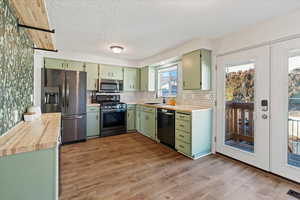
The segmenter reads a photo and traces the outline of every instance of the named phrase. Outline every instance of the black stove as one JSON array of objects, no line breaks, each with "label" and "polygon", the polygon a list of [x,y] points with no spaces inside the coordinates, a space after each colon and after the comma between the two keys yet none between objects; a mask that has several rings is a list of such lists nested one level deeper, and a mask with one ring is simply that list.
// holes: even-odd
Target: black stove
[{"label": "black stove", "polygon": [[100,104],[100,136],[108,136],[117,135],[121,134],[126,133],[126,120],[127,106],[124,102],[120,102],[120,95],[100,95],[94,94],[96,95],[92,97],[92,103],[96,103]]},{"label": "black stove", "polygon": [[122,102],[102,102],[104,103],[100,103],[100,108],[103,109],[127,109],[127,104]]}]

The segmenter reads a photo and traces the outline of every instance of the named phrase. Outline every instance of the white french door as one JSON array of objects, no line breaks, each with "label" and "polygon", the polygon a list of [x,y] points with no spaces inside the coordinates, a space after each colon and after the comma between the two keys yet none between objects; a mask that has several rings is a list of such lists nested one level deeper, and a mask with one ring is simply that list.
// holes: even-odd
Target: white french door
[{"label": "white french door", "polygon": [[269,47],[262,47],[219,57],[217,59],[217,122],[217,152],[221,153],[265,170],[269,170],[269,117],[270,79],[270,51]]},{"label": "white french door", "polygon": [[300,182],[300,39],[296,39],[285,42],[279,43],[271,47],[271,114],[272,114],[270,130],[271,130],[270,145],[271,149],[270,160],[270,165],[271,171],[275,173],[298,182]]}]

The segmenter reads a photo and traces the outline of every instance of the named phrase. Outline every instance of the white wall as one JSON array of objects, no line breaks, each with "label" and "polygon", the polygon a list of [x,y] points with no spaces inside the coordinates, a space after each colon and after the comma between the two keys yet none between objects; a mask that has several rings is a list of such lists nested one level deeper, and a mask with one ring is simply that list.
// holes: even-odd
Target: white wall
[{"label": "white wall", "polygon": [[228,52],[233,51],[251,46],[255,46],[256,45],[285,37],[294,36],[292,35],[300,34],[300,28],[299,24],[300,14],[300,10],[296,10],[296,11],[284,16],[273,18],[242,30],[216,39],[215,38],[213,42],[215,54],[222,54]]},{"label": "white wall", "polygon": [[41,104],[41,69],[43,66],[44,61],[43,56],[40,52],[36,51],[34,55],[34,105],[36,105],[40,106]]},{"label": "white wall", "polygon": [[170,59],[177,57],[177,58],[181,58],[182,55],[189,52],[199,49],[203,48],[206,49],[211,49],[213,48],[213,44],[211,40],[203,38],[197,38],[199,39],[192,40],[188,42],[173,48],[165,51],[158,54],[145,59],[139,62],[139,66],[145,66],[157,63]]}]

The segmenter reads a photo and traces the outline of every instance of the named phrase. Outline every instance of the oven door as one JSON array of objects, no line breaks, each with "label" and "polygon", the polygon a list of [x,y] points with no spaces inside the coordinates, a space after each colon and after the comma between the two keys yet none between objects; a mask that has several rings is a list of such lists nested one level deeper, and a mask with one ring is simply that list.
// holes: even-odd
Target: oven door
[{"label": "oven door", "polygon": [[126,110],[101,110],[100,131],[100,136],[107,136],[116,135],[124,133],[126,133]]}]

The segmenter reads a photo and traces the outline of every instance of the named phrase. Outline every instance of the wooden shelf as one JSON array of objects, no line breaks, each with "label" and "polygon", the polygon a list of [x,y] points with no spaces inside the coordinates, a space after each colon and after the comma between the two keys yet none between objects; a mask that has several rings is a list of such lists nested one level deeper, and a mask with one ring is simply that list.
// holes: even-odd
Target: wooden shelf
[{"label": "wooden shelf", "polygon": [[[11,5],[13,6],[16,12],[16,14],[20,21],[20,23],[25,24],[31,26],[47,29],[50,29],[47,12],[45,7],[45,3],[44,0],[10,0]],[[27,30],[33,41],[36,46],[42,48],[50,49],[54,49],[54,46],[52,41],[52,37],[51,33],[50,33],[29,29]]]}]

